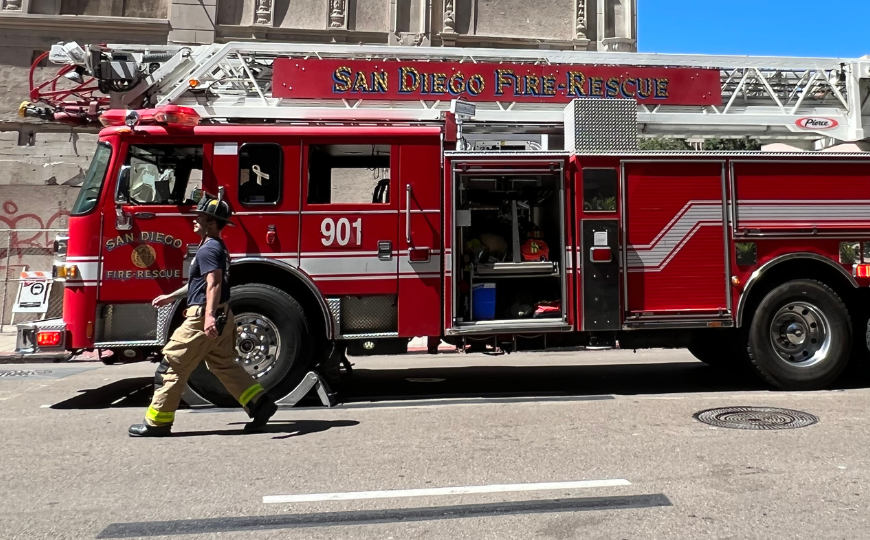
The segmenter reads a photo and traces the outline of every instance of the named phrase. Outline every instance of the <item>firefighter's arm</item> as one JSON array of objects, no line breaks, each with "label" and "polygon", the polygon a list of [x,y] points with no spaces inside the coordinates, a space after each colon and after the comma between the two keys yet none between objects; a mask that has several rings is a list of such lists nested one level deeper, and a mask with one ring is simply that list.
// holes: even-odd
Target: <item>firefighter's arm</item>
[{"label": "firefighter's arm", "polygon": [[217,330],[215,313],[220,301],[222,282],[222,270],[215,270],[210,272],[206,276],[206,304],[204,325],[204,329],[207,336],[211,338],[215,338],[219,335]]},{"label": "firefighter's arm", "polygon": [[161,295],[154,299],[152,302],[153,307],[160,307],[168,304],[174,301],[179,298],[187,296],[188,292],[188,286],[187,284],[179,289],[169,294],[165,295]]}]

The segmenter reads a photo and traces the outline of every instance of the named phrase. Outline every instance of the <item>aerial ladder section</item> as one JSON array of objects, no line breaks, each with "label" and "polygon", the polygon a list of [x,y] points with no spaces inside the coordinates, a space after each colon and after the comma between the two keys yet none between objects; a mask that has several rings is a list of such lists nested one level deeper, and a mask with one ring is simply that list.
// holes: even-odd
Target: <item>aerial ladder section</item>
[{"label": "aerial ladder section", "polygon": [[[764,140],[828,146],[836,143],[862,141],[870,137],[870,55],[857,59],[686,55],[529,50],[369,46],[361,45],[234,42],[201,46],[112,45],[81,47],[73,43],[54,46],[50,55],[53,62],[66,63],[54,79],[37,84],[31,71],[31,102],[22,104],[21,114],[77,124],[93,122],[108,108],[154,108],[171,104],[194,108],[201,117],[216,122],[278,121],[316,123],[425,123],[442,121],[450,106],[451,96],[410,99],[359,93],[297,97],[287,83],[279,84],[278,70],[295,61],[290,67],[302,71],[309,63],[337,61],[366,62],[375,70],[408,64],[460,65],[472,70],[479,65],[544,69],[555,73],[562,67],[617,68],[625,73],[648,68],[674,72],[691,67],[704,76],[718,70],[718,87],[708,103],[688,104],[638,100],[638,129],[641,136],[695,138],[751,137]],[[492,100],[477,100],[474,117],[464,123],[465,132],[508,133],[559,133],[564,123],[565,102],[517,99],[509,91]]]}]

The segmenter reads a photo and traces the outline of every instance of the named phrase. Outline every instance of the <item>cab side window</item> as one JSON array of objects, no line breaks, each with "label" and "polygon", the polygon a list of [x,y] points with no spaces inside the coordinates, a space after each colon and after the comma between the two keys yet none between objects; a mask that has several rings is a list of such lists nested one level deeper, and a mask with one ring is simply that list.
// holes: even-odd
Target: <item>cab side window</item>
[{"label": "cab side window", "polygon": [[390,204],[390,155],[391,147],[387,145],[312,145],[309,149],[308,172],[308,195],[307,200],[309,204]]},{"label": "cab side window", "polygon": [[277,144],[256,144],[250,143],[242,145],[239,151],[239,202],[246,205],[275,204],[279,202],[281,193],[283,164],[283,148]]},{"label": "cab side window", "polygon": [[174,145],[130,145],[120,174],[116,195],[116,202],[137,205],[170,205],[193,204],[188,198],[193,189],[202,188],[203,146],[199,145],[182,146]]}]

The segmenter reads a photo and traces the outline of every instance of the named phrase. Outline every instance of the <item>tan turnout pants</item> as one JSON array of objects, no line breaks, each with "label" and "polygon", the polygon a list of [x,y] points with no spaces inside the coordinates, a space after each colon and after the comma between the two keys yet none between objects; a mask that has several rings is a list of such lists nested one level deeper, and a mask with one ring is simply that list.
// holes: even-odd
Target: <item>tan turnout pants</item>
[{"label": "tan turnout pants", "polygon": [[146,414],[146,422],[152,425],[172,424],[189,376],[204,359],[208,368],[221,382],[235,399],[247,410],[247,405],[257,400],[265,390],[235,360],[236,329],[232,312],[228,312],[226,325],[221,335],[213,339],[208,337],[204,331],[204,315],[188,316],[180,327],[175,330],[169,342],[163,348],[163,358],[155,374],[155,392]]}]

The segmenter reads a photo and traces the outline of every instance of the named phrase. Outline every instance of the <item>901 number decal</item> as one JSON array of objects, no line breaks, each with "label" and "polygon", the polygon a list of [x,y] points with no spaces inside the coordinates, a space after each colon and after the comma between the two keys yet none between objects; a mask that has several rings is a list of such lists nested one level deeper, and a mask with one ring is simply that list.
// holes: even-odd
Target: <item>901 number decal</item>
[{"label": "901 number decal", "polygon": [[[342,246],[352,245],[353,246],[360,246],[362,242],[362,221],[360,217],[352,223],[346,218],[341,218],[336,221],[331,218],[325,218],[321,224],[321,232],[324,237],[320,240],[324,246],[331,246],[335,244]],[[353,236],[352,231],[355,233]]]}]

